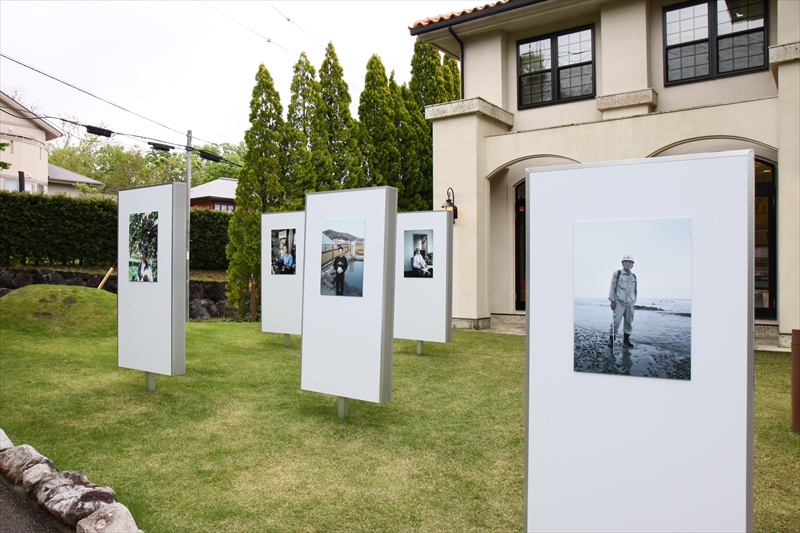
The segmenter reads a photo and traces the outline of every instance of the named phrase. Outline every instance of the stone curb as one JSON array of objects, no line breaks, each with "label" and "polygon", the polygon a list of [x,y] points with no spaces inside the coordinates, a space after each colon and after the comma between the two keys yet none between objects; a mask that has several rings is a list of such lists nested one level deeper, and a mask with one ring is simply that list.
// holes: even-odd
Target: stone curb
[{"label": "stone curb", "polygon": [[49,512],[64,530],[79,533],[143,533],[138,528],[129,510],[123,504],[116,502],[113,488],[92,484],[83,473],[74,471],[58,471],[50,459],[40,454],[32,447],[25,444],[16,447],[0,427],[0,475],[19,493]]}]

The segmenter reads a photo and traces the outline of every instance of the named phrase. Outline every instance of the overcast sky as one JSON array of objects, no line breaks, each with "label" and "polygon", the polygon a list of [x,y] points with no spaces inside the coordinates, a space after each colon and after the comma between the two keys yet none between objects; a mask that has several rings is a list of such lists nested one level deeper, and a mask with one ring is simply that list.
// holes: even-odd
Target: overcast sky
[{"label": "overcast sky", "polygon": [[624,220],[576,222],[574,226],[574,298],[608,298],[612,274],[622,267],[621,262],[623,255],[630,254],[635,260],[633,270],[637,277],[639,304],[649,305],[649,299],[691,299],[691,218],[667,219]]},{"label": "overcast sky", "polygon": [[222,2],[210,1],[151,2],[0,1],[0,52],[182,133],[180,134],[115,108],[4,58],[0,58],[0,86],[4,92],[21,92],[24,102],[41,114],[57,116],[70,115],[89,125],[105,124],[112,131],[137,134],[183,145],[186,130],[192,129],[198,145],[204,141],[238,143],[247,129],[250,98],[258,65],[263,62],[274,79],[286,114],[293,66],[303,50],[318,70],[328,41],[333,42],[353,99],[351,110],[355,117],[367,61],[372,53],[379,54],[388,73],[394,68],[398,83],[408,82],[414,41],[407,28],[416,20],[481,4],[468,1],[270,1]]}]

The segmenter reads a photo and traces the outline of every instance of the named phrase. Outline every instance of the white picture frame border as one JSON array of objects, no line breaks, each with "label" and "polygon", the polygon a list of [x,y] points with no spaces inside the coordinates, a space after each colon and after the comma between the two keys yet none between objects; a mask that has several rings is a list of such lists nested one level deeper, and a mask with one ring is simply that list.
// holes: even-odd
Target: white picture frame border
[{"label": "white picture frame border", "polygon": [[[118,200],[118,366],[163,375],[174,376],[185,374],[186,318],[186,224],[187,212],[185,183],[171,183],[120,190]],[[132,282],[128,277],[129,249],[129,218],[131,214],[158,211],[158,277],[156,282]]]},{"label": "white picture frame border", "polygon": [[[262,332],[279,333],[300,335],[302,330],[303,266],[304,262],[305,213],[301,211],[289,212],[263,213],[261,217],[261,292]],[[297,252],[295,259],[296,267],[294,275],[272,275],[271,270],[271,234],[272,230],[292,229],[296,229],[295,238],[295,245]]]},{"label": "white picture frame border", "polygon": [[[536,299],[530,299],[527,314],[526,442],[525,447],[525,531],[748,531],[752,529],[753,371],[753,262],[754,161],[752,150],[739,151],[528,169],[527,180],[528,209],[527,280],[537,280]],[[578,372],[573,371],[572,229],[576,220],[692,218],[692,381],[642,378]]]},{"label": "white picture frame border", "polygon": [[[397,218],[397,261],[395,269],[396,282],[395,311],[395,338],[436,342],[450,342],[452,338],[452,246],[453,224],[452,211],[433,211],[398,213]],[[422,230],[433,230],[432,251],[434,255],[433,278],[404,278],[405,244],[404,240],[406,231]]]},{"label": "white picture frame border", "polygon": [[[301,344],[301,389],[345,398],[381,403],[390,401],[391,395],[395,281],[395,255],[397,191],[394,187],[374,187],[370,188],[312,193],[306,195],[303,312],[303,324]],[[320,295],[322,225],[324,221],[359,218],[365,219],[363,282],[362,297]]]}]

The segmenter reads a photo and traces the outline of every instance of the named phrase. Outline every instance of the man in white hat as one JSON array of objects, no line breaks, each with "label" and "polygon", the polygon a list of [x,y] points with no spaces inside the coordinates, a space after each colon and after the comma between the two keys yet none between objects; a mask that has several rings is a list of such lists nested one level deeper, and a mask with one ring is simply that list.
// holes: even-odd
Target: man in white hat
[{"label": "man in white hat", "polygon": [[621,321],[624,319],[623,331],[624,335],[623,344],[628,347],[634,347],[629,338],[632,332],[632,324],[634,316],[634,306],[637,300],[637,276],[631,272],[635,261],[632,255],[625,254],[622,259],[623,269],[615,271],[612,275],[609,297],[611,308],[614,312],[614,328],[608,344],[612,346]]}]

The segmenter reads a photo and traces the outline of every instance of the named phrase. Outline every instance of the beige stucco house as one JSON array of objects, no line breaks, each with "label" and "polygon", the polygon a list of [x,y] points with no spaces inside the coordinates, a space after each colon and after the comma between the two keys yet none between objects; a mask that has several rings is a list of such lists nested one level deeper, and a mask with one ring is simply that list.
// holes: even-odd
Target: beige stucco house
[{"label": "beige stucco house", "polygon": [[40,118],[8,95],[0,91],[0,142],[9,143],[8,147],[0,153],[0,160],[11,163],[11,168],[0,171],[0,187],[4,190],[19,190],[19,172],[24,172],[25,186],[27,191],[37,193],[48,193],[48,152],[46,142],[60,137],[62,133],[46,121]]},{"label": "beige stucco house", "polygon": [[[413,23],[410,33],[461,61],[463,100],[426,107],[426,118],[434,124],[434,208],[443,202],[452,186],[459,215],[454,228],[454,320],[461,327],[484,328],[492,321],[523,315],[528,298],[535,299],[537,280],[529,283],[524,274],[525,242],[524,209],[536,209],[535,202],[564,200],[535,198],[527,207],[524,168],[738,149],[754,149],[756,160],[755,298],[756,330],[779,335],[779,344],[789,346],[791,329],[800,327],[800,2],[793,0],[505,0]],[[531,250],[532,260],[547,260],[545,251]]]}]

